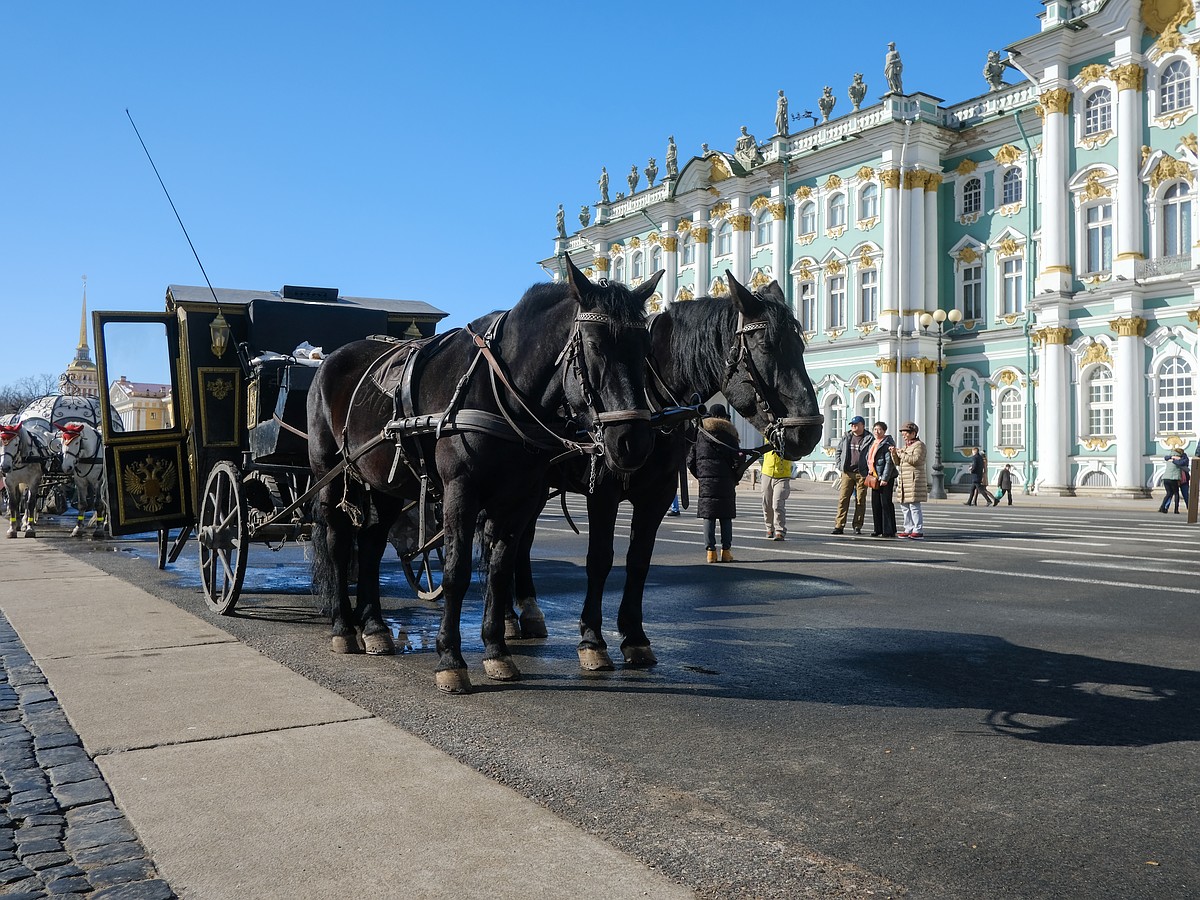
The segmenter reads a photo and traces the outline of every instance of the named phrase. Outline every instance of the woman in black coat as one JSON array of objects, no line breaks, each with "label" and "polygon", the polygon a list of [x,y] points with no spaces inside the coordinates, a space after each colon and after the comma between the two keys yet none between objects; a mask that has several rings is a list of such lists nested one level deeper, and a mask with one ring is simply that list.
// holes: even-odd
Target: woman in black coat
[{"label": "woman in black coat", "polygon": [[689,451],[688,469],[698,480],[697,517],[706,520],[706,546],[708,562],[717,562],[716,541],[716,522],[721,522],[721,562],[731,562],[732,519],[736,517],[736,487],[741,458],[738,435],[723,405],[715,404],[709,409],[709,415],[701,421],[694,444]]}]

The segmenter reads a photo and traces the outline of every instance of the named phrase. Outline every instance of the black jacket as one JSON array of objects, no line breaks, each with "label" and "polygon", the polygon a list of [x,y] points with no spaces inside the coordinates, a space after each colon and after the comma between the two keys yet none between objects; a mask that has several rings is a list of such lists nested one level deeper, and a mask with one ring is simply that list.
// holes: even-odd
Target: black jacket
[{"label": "black jacket", "polygon": [[712,417],[704,418],[697,432],[695,444],[690,449],[687,462],[689,471],[697,477],[699,483],[696,516],[704,519],[736,518],[736,473],[741,457],[737,432],[730,420]]}]

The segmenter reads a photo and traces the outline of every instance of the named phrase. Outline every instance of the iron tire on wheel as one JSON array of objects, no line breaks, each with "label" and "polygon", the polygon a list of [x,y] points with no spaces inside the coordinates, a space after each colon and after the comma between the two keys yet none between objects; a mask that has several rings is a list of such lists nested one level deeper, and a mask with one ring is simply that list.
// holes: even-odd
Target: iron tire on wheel
[{"label": "iron tire on wheel", "polygon": [[237,601],[246,571],[249,536],[245,495],[241,487],[241,477],[237,466],[227,460],[216,464],[210,472],[203,494],[197,533],[201,581],[205,598],[211,610],[220,615],[230,615]]},{"label": "iron tire on wheel", "polygon": [[402,568],[411,587],[419,599],[430,602],[436,602],[441,599],[443,592],[442,580],[443,562],[442,544],[439,542],[421,552],[401,555]]}]

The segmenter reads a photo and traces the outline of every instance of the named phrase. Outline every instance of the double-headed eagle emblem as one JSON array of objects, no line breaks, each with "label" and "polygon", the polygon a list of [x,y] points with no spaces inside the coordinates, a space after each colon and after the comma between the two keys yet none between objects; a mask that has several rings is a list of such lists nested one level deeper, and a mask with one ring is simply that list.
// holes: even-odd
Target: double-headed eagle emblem
[{"label": "double-headed eagle emblem", "polygon": [[178,483],[178,474],[174,462],[149,456],[145,460],[127,465],[124,470],[122,479],[124,492],[132,497],[134,505],[140,510],[150,513],[157,513],[173,501],[173,493]]}]

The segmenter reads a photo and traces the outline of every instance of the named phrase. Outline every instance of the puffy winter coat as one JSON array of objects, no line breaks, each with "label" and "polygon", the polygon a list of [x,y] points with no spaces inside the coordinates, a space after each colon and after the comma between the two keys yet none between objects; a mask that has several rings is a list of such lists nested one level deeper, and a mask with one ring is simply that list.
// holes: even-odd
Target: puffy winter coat
[{"label": "puffy winter coat", "polygon": [[688,469],[699,481],[696,517],[706,519],[736,518],[736,486],[735,471],[739,462],[739,441],[736,429],[728,419],[708,417],[703,419],[688,457]]},{"label": "puffy winter coat", "polygon": [[928,499],[928,483],[925,465],[926,459],[926,446],[919,439],[899,450],[899,477],[894,490],[893,499],[895,503],[922,503]]}]

